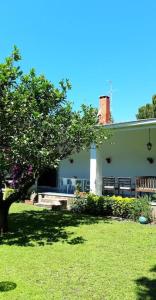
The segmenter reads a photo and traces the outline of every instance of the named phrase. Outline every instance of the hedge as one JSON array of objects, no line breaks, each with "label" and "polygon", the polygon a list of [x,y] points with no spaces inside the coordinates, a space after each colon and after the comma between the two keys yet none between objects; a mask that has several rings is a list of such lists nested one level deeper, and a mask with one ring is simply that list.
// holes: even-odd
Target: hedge
[{"label": "hedge", "polygon": [[79,195],[78,194],[72,205],[72,211],[79,213],[84,213],[92,215],[101,216],[112,216],[125,218],[134,220],[138,220],[139,216],[142,215],[146,217],[149,221],[151,218],[151,208],[147,197],[136,198],[132,198],[117,196],[99,196],[92,194],[89,193],[81,196]]}]

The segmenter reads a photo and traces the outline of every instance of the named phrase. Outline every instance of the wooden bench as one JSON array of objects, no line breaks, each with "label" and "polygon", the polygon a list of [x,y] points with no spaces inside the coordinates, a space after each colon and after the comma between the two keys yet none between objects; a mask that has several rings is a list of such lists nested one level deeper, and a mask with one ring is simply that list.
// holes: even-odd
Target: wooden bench
[{"label": "wooden bench", "polygon": [[135,194],[137,198],[139,192],[140,196],[143,193],[156,193],[156,177],[154,176],[143,176],[139,177],[136,177],[135,188]]}]

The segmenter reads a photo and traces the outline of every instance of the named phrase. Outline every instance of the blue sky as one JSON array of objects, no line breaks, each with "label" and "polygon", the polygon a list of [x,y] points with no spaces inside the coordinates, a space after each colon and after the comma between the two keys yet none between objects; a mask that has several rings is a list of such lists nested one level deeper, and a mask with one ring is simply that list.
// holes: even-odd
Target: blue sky
[{"label": "blue sky", "polygon": [[110,1],[100,0],[26,0],[5,0],[0,3],[1,18],[0,19],[0,58],[1,60],[10,53],[13,45],[15,44],[19,47],[23,59],[21,64],[25,72],[34,67],[38,73],[44,73],[47,78],[56,84],[63,78],[69,78],[72,84],[72,90],[67,97],[74,102],[75,109],[78,109],[81,103],[89,104],[98,107],[98,96],[108,94],[110,87],[109,81],[112,81],[113,88],[112,109],[113,116],[115,121],[135,120],[135,115],[139,106],[151,101],[151,97],[156,91],[156,41],[155,37],[156,31],[155,15],[156,9],[156,0],[130,0],[114,0]]}]

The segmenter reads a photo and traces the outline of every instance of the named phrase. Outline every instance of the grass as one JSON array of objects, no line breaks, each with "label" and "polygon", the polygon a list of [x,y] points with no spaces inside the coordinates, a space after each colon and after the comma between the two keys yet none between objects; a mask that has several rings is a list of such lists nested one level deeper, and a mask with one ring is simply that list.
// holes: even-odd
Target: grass
[{"label": "grass", "polygon": [[12,228],[12,232],[0,238],[0,256],[1,260],[0,267],[0,299],[39,300],[49,299],[60,300],[80,299],[87,300],[93,299],[100,300],[116,300],[120,299],[129,300],[152,300],[156,299],[156,227],[151,225],[141,225],[133,222],[112,220],[86,216],[78,216],[68,213],[52,212],[23,204],[14,204],[11,209],[10,220],[10,228]]}]

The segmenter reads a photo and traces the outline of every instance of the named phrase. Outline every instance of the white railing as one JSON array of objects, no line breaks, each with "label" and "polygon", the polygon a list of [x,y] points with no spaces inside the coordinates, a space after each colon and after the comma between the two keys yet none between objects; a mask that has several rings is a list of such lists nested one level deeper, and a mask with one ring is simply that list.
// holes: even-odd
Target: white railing
[{"label": "white railing", "polygon": [[90,188],[90,181],[88,179],[84,178],[73,178],[61,177],[59,180],[59,188],[60,192],[69,194],[73,194],[76,190],[83,192],[89,192]]}]

